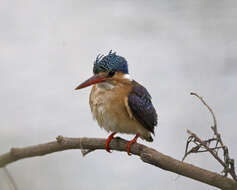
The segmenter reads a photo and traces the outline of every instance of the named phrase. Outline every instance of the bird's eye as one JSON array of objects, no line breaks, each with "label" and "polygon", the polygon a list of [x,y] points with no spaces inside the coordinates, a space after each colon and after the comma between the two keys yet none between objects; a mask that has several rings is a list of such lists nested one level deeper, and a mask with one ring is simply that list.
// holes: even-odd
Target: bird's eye
[{"label": "bird's eye", "polygon": [[108,77],[113,77],[115,73],[114,71],[110,71],[108,74]]}]

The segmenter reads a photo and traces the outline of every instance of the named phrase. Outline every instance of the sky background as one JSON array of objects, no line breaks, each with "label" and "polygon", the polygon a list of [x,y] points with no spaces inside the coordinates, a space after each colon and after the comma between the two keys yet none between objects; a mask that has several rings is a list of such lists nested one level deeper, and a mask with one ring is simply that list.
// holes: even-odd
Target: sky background
[{"label": "sky background", "polygon": [[[159,116],[159,120],[155,138],[153,143],[139,142],[154,148],[163,153],[181,160],[184,153],[187,136],[186,129],[190,129],[202,138],[213,137],[210,129],[212,119],[208,111],[196,98],[189,95],[191,91],[199,93],[214,110],[218,123],[218,128],[222,135],[225,144],[229,146],[231,156],[237,161],[236,136],[237,131],[236,127],[237,109],[236,99],[237,95],[237,4],[236,0],[223,0],[143,1],[113,1],[103,0],[97,1],[61,0],[41,1],[19,0],[5,1],[1,0],[0,13],[0,88],[0,154],[7,152],[12,147],[22,147],[52,141],[59,135],[71,137],[99,137],[104,138],[109,135],[99,128],[96,122],[92,118],[88,103],[90,88],[77,91],[73,90],[78,84],[92,75],[93,63],[98,53],[107,54],[111,49],[128,59],[130,75],[148,89],[153,98],[153,103],[157,110]],[[114,152],[110,155],[104,151],[96,151],[83,158],[78,150],[70,150],[41,157],[22,160],[9,165],[9,169],[17,183],[19,190],[30,190],[101,189],[107,190],[134,189],[142,189],[153,190],[158,189],[177,190],[190,189],[197,190],[201,189],[206,190],[215,188],[184,177],[176,179],[177,175],[143,163],[137,156],[128,157],[126,153]],[[222,168],[209,154],[190,156],[186,161],[197,166],[217,172],[221,172]],[[0,189],[11,190],[3,172],[0,168]],[[119,135],[130,140],[133,136]]]}]

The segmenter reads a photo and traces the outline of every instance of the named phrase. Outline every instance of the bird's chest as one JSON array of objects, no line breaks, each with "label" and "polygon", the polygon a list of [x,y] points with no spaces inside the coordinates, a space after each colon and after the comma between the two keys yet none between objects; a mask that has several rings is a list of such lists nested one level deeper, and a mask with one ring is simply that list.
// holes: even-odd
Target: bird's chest
[{"label": "bird's chest", "polygon": [[122,89],[115,87],[110,89],[102,88],[97,87],[99,86],[94,86],[91,92],[90,97],[90,106],[93,116],[97,121],[101,128],[102,127],[108,131],[114,131],[118,125],[119,121],[119,117],[117,116],[120,114],[124,114],[121,112],[125,111],[124,104],[124,93],[122,93]]}]

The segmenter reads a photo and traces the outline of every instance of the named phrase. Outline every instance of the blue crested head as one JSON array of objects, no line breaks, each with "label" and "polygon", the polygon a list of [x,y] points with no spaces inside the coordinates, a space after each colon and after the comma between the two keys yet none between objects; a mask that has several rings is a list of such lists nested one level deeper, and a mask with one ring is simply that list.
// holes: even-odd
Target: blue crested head
[{"label": "blue crested head", "polygon": [[116,52],[112,52],[112,50],[111,50],[108,55],[104,56],[99,54],[96,59],[94,63],[94,65],[93,70],[94,74],[98,74],[100,72],[112,72],[110,71],[117,72],[121,72],[127,74],[128,74],[128,65],[126,60],[124,57],[116,55]]}]

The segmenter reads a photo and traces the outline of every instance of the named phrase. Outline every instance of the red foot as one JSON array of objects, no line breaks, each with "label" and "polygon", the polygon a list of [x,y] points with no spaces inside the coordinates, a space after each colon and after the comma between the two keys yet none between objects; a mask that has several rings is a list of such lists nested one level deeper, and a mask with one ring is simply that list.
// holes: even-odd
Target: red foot
[{"label": "red foot", "polygon": [[135,143],[137,142],[137,138],[141,135],[140,134],[136,134],[136,135],[133,140],[129,141],[127,144],[127,152],[130,157],[131,155],[130,150],[130,146]]},{"label": "red foot", "polygon": [[117,133],[115,132],[110,135],[109,136],[106,140],[106,141],[105,145],[106,149],[107,152],[111,153],[109,146],[110,141],[115,137],[113,136]]}]

